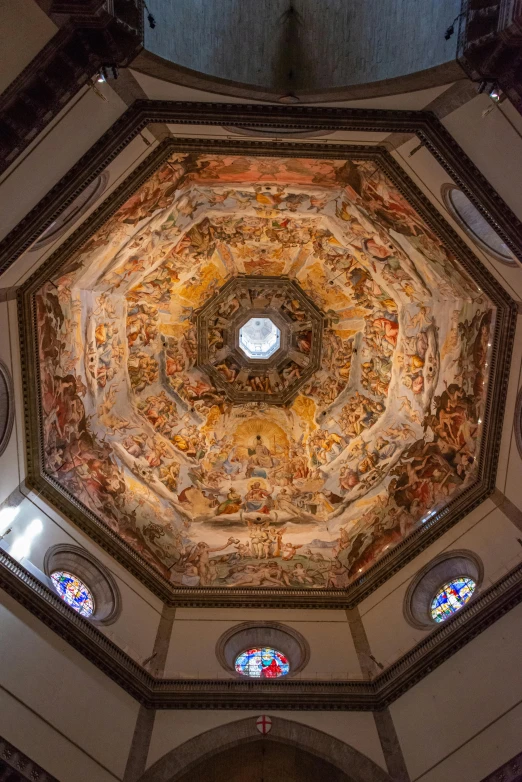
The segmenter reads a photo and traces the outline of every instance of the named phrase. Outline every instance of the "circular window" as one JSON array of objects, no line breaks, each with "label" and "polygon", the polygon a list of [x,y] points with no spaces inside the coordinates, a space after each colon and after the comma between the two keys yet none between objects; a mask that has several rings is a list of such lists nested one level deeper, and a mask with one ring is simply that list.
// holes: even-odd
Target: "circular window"
[{"label": "circular window", "polygon": [[472,596],[476,588],[476,584],[473,579],[466,577],[453,579],[453,580],[445,584],[439,589],[434,598],[431,605],[431,615],[435,622],[439,623],[442,622],[461,608]]},{"label": "circular window", "polygon": [[216,656],[224,669],[237,676],[244,676],[257,679],[291,677],[302,671],[309,661],[309,647],[303,636],[293,628],[276,622],[244,622],[229,629],[219,638],[216,647]]},{"label": "circular window", "polygon": [[516,444],[521,458],[522,458],[522,387],[518,393],[515,410],[515,418],[514,431]]},{"label": "circular window", "polygon": [[243,352],[251,359],[267,359],[273,355],[279,348],[281,343],[281,333],[278,327],[274,324],[270,318],[264,317],[254,317],[249,320],[240,328],[239,335],[239,345]]},{"label": "circular window", "polygon": [[438,624],[449,618],[463,606],[477,593],[483,578],[483,567],[479,558],[472,552],[464,550],[454,550],[437,556],[417,574],[410,584],[406,592],[404,604],[404,615],[409,624],[417,628],[431,630]]},{"label": "circular window", "polygon": [[90,617],[94,611],[94,600],[91,592],[84,582],[71,573],[64,571],[56,571],[51,574],[52,582],[57,592],[64,601],[82,616]]},{"label": "circular window", "polygon": [[14,400],[13,385],[10,371],[5,363],[0,360],[0,455],[4,452],[9,442],[13,426],[14,418]]},{"label": "circular window", "polygon": [[237,656],[235,663],[235,669],[238,674],[252,678],[278,678],[287,675],[290,669],[289,662],[285,655],[275,649],[268,647],[248,649]]},{"label": "circular window", "polygon": [[79,547],[67,544],[58,544],[47,551],[44,560],[44,571],[50,579],[50,583],[63,600],[82,616],[97,624],[107,625],[116,621],[121,611],[121,599],[118,587],[111,573],[88,551]]},{"label": "circular window", "polygon": [[442,187],[442,197],[447,208],[459,225],[478,246],[504,263],[518,267],[518,261],[509,248],[486,220],[461,189],[453,185],[447,184]]},{"label": "circular window", "polygon": [[109,176],[108,172],[103,172],[88,185],[84,189],[43,232],[32,247],[31,250],[38,250],[52,242],[71,227],[73,223],[81,217],[99,198],[105,190],[109,180]]}]

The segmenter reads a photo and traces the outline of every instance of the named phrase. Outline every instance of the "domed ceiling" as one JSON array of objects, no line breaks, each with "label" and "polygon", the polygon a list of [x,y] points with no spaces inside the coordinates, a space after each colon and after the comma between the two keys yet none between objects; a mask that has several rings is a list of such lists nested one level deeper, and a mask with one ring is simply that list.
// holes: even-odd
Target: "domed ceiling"
[{"label": "domed ceiling", "polygon": [[97,519],[175,587],[265,587],[289,590],[343,590],[469,486],[477,476],[494,306],[402,193],[373,159],[327,159],[174,153],[38,291],[36,298],[43,470],[84,512]]}]

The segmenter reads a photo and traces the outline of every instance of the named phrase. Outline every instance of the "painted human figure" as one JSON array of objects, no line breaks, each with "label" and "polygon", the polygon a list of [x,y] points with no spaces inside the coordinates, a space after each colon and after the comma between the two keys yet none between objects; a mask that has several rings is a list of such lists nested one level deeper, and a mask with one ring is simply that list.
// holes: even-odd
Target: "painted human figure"
[{"label": "painted human figure", "polygon": [[201,586],[208,586],[210,582],[211,569],[209,569],[210,560],[209,555],[216,552],[221,551],[227,548],[235,542],[235,538],[229,538],[225,545],[210,547],[206,542],[199,542],[191,553],[188,561],[194,564],[197,569]]}]

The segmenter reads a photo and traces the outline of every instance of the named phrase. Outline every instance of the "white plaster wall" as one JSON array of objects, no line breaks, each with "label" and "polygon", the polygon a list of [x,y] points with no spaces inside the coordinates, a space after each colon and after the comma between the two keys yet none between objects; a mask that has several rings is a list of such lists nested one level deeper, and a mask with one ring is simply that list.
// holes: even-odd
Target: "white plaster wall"
[{"label": "white plaster wall", "polygon": [[219,664],[215,654],[215,647],[218,640],[225,631],[245,621],[278,621],[293,628],[304,636],[310,647],[310,661],[298,676],[304,678],[361,678],[361,673],[345,611],[281,610],[235,610],[177,609],[165,671],[165,677],[231,677]]},{"label": "white plaster wall", "polygon": [[522,217],[522,192],[520,188],[520,182],[522,178],[522,157],[520,153],[522,148],[522,118],[508,101],[494,107],[492,111],[483,117],[483,112],[491,107],[491,101],[487,94],[482,93],[444,118],[442,122],[478,168],[517,215]]},{"label": "white plaster wall", "polygon": [[2,54],[0,73],[0,93],[4,91],[8,86],[21,72],[52,37],[58,29],[55,25],[34,0],[0,0],[0,50]]},{"label": "white plaster wall", "polygon": [[120,590],[122,609],[120,617],[113,624],[97,627],[101,631],[136,661],[141,662],[152,654],[155,639],[162,609],[162,602],[86,535],[73,525],[60,514],[52,510],[34,494],[30,494],[19,506],[13,519],[11,509],[0,510],[0,535],[9,526],[12,530],[4,540],[4,548],[24,565],[27,560],[43,572],[45,554],[51,546],[61,543],[80,546],[86,549],[111,571]]},{"label": "white plaster wall", "polygon": [[[297,722],[327,733],[357,749],[385,769],[385,763],[372,712],[310,712],[265,710],[263,714]],[[169,751],[200,734],[222,725],[250,717],[254,723],[260,713],[245,710],[235,711],[212,711],[188,710],[186,711],[159,711],[156,715],[147,764],[148,768]]]},{"label": "white plaster wall", "polygon": [[520,663],[520,650],[522,643],[522,606],[518,606],[472,641],[393,704],[390,708],[412,782],[478,782],[520,751],[520,737],[522,733],[522,667]]},{"label": "white plaster wall", "polygon": [[90,147],[118,118],[127,107],[109,85],[100,85],[108,101],[103,100],[88,87],[83,87],[65,107],[55,120],[36,138],[31,147],[19,156],[3,177],[0,184],[0,200],[2,204],[0,215],[0,238],[7,234]]},{"label": "white plaster wall", "polygon": [[417,572],[439,553],[456,549],[466,549],[475,553],[482,559],[484,566],[484,581],[481,589],[487,588],[522,559],[522,546],[518,543],[519,531],[491,500],[487,500],[425,550],[361,603],[359,609],[373,655],[385,666],[393,662],[409,649],[428,635],[428,631],[420,630],[409,625],[403,615],[403,604],[408,585]]},{"label": "white plaster wall", "polygon": [[99,782],[122,778],[133,734],[139,706],[137,702],[5,593],[2,593],[2,605],[0,609],[0,686],[5,708],[0,709],[0,733],[64,782]]}]

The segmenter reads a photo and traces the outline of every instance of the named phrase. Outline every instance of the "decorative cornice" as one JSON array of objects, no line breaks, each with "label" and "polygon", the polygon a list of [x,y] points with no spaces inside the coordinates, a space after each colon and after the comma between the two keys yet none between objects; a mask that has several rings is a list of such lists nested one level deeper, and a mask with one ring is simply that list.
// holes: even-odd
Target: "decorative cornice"
[{"label": "decorative cornice", "polygon": [[58,780],[43,769],[5,739],[0,736],[0,774],[5,770],[9,769],[5,778],[2,773],[2,779],[8,779],[12,782],[18,782],[22,780],[28,780],[31,782],[58,782]]},{"label": "decorative cornice", "polygon": [[500,767],[494,772],[482,780],[482,782],[520,782],[522,775],[522,752]]},{"label": "decorative cornice", "polygon": [[290,664],[290,669],[287,679],[292,678],[306,667],[310,658],[310,647],[305,637],[294,628],[281,622],[269,621],[246,621],[228,628],[219,638],[215,647],[215,654],[218,661],[225,670],[232,673],[236,677],[242,675],[237,673],[234,666],[236,655],[247,649],[272,645],[280,652],[284,653]]},{"label": "decorative cornice", "polygon": [[275,709],[326,710],[378,710],[386,707],[489,626],[522,601],[522,563],[433,631],[422,641],[371,681],[357,680],[338,681],[290,680],[257,681],[232,678],[226,680],[158,679],[113,643],[91,623],[82,617],[4,551],[0,550],[0,587],[146,707],[152,709]]},{"label": "decorative cornice", "polygon": [[[498,233],[518,258],[522,261],[522,224],[434,114],[426,111],[395,111],[341,108],[319,108],[295,106],[277,106],[137,100],[100,138],[72,168],[4,239],[0,244],[0,273],[7,269],[74,199],[149,123],[176,123],[190,125],[222,126],[232,124],[275,129],[320,130],[415,134]],[[284,154],[284,150],[295,149],[295,144],[282,142],[271,146]],[[336,147],[311,144],[310,149],[328,149],[329,156]],[[241,142],[223,142],[220,147],[232,149]],[[252,142],[250,155],[257,146],[262,154],[263,142]]]}]

